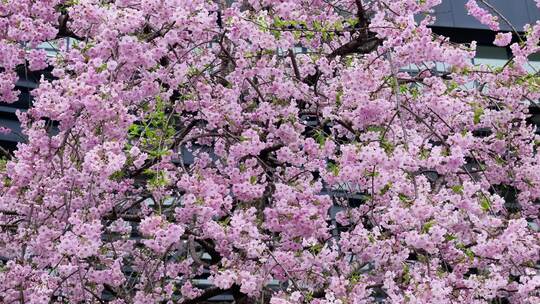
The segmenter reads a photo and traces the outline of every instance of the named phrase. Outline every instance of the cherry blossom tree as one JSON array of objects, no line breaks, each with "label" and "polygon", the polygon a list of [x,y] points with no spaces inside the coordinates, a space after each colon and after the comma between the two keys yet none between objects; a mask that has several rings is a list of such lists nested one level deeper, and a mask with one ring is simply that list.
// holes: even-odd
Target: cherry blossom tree
[{"label": "cherry blossom tree", "polygon": [[[511,48],[512,58],[501,68],[471,64],[477,44],[457,44],[431,31],[431,11],[441,0],[113,0],[0,0],[0,100],[16,102],[16,68],[39,71],[51,66],[53,78],[42,78],[29,111],[18,114],[26,140],[3,159],[0,188],[0,303],[202,303],[219,294],[232,294],[235,303],[540,303],[539,259],[540,157],[536,152],[540,139],[527,122],[528,112],[540,97],[540,76],[527,68],[529,55],[540,51],[540,23],[497,35],[494,44]],[[467,2],[468,13],[496,32],[508,20],[484,0]],[[52,58],[35,46],[68,37],[77,43]],[[206,276],[212,286],[203,289],[196,281]]]}]

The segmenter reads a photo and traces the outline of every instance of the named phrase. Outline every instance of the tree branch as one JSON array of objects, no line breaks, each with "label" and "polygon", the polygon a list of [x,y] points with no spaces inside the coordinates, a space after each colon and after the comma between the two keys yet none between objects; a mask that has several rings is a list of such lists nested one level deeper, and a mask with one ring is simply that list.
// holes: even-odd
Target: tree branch
[{"label": "tree branch", "polygon": [[205,289],[203,293],[199,296],[182,302],[181,304],[192,304],[201,303],[201,302],[224,293],[231,290],[232,288],[227,289],[223,290],[217,287],[215,287],[211,288]]},{"label": "tree branch", "polygon": [[58,18],[58,32],[56,36],[57,40],[59,38],[63,38],[70,37],[79,40],[84,40],[84,38],[79,36],[69,29],[68,30],[67,24],[69,20],[69,16],[68,13],[64,13],[66,14],[61,14]]}]

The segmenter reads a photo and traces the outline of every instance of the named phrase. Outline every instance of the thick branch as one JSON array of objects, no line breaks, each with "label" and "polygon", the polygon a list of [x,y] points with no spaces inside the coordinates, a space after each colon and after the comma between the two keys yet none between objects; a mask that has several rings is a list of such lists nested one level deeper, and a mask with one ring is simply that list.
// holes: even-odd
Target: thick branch
[{"label": "thick branch", "polygon": [[68,28],[67,24],[69,20],[69,16],[66,12],[65,14],[60,15],[58,19],[58,32],[56,36],[57,39],[60,38],[70,37],[79,40],[84,40],[84,38],[79,36],[72,31]]},{"label": "thick branch", "polygon": [[347,43],[341,46],[335,50],[326,57],[330,58],[334,58],[338,56],[342,56],[351,54],[356,53],[360,54],[364,54],[368,53],[372,51],[380,44],[381,40],[378,38],[374,37],[363,39],[360,37]]},{"label": "thick branch", "polygon": [[[330,60],[340,56],[344,56],[352,54],[366,54],[376,49],[381,44],[382,40],[369,33],[369,19],[366,11],[362,4],[362,0],[354,0],[357,7],[357,12],[358,26],[360,29],[359,35],[349,42],[341,46],[326,56]],[[303,82],[311,86],[315,86],[321,74],[318,69],[315,74],[310,75],[303,79]]]},{"label": "thick branch", "polygon": [[368,36],[368,30],[369,24],[365,9],[364,8],[361,0],[355,0],[355,2],[357,9],[357,14],[358,24],[359,26],[362,31],[363,36],[366,37]]}]

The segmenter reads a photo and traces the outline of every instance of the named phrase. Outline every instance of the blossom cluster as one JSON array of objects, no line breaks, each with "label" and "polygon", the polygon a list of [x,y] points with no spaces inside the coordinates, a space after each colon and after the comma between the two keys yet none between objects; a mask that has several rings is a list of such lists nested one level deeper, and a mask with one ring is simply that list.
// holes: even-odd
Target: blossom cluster
[{"label": "blossom cluster", "polygon": [[[247,0],[243,1],[205,0],[42,0],[0,0],[0,99],[5,102],[17,101],[17,69],[41,70],[49,67],[53,77],[42,78],[38,88],[32,91],[33,105],[27,112],[17,113],[26,139],[0,163],[0,303],[200,303],[226,292],[238,303],[311,304],[379,303],[540,303],[540,218],[540,138],[528,122],[530,109],[540,97],[540,77],[529,69],[528,57],[540,50],[540,23],[526,25],[520,43],[512,43],[512,33],[498,33],[494,45],[508,47],[514,56],[501,68],[473,64],[477,43],[457,44],[431,30],[434,17],[416,18],[430,12],[441,0]],[[500,29],[494,13],[472,0],[466,4],[469,13],[492,30]],[[77,41],[54,57],[33,48],[43,42],[67,37]],[[198,286],[201,278],[209,280],[211,287]],[[415,73],[400,69],[413,66]],[[298,45],[308,50],[299,54]]]}]

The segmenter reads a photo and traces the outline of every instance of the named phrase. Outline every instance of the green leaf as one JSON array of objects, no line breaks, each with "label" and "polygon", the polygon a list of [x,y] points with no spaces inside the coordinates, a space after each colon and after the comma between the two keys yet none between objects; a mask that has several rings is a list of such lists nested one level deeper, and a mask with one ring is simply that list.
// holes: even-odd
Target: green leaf
[{"label": "green leaf", "polygon": [[413,98],[413,99],[417,99],[419,97],[420,93],[418,89],[419,88],[413,87],[411,88],[410,89],[411,94]]},{"label": "green leaf", "polygon": [[386,194],[390,189],[392,187],[392,183],[390,182],[388,183],[382,188],[380,192],[381,194],[382,195]]},{"label": "green leaf", "polygon": [[469,257],[471,260],[475,260],[474,259],[475,254],[474,253],[470,248],[466,248],[464,251],[465,255]]},{"label": "green leaf", "polygon": [[232,217],[228,216],[226,218],[220,221],[218,221],[219,224],[224,227],[228,225],[231,220],[231,218]]},{"label": "green leaf", "polygon": [[362,277],[362,274],[360,272],[356,271],[352,273],[351,273],[349,277],[349,280],[353,285],[359,283]]},{"label": "green leaf", "polygon": [[376,177],[380,175],[380,173],[376,171],[369,171],[367,169],[364,175],[367,177]]},{"label": "green leaf", "polygon": [[0,172],[4,172],[6,169],[6,168],[8,161],[5,157],[1,157],[0,160]]},{"label": "green leaf", "polygon": [[443,267],[439,267],[436,272],[438,278],[442,279],[442,277],[443,279],[446,273],[446,271]]},{"label": "green leaf", "polygon": [[327,167],[328,171],[332,172],[334,176],[338,176],[339,174],[339,166],[337,164],[330,162],[327,165]]},{"label": "green leaf", "polygon": [[409,197],[406,195],[402,193],[399,193],[398,196],[399,199],[404,202],[407,201],[409,201]]},{"label": "green leaf", "polygon": [[125,176],[125,172],[122,170],[120,170],[115,172],[108,178],[114,181],[119,181]]},{"label": "green leaf", "polygon": [[250,178],[250,182],[253,186],[254,185],[257,183],[257,176],[251,176]]},{"label": "green leaf", "polygon": [[305,295],[305,302],[310,303],[313,299],[314,298],[313,293],[314,292],[310,291]]},{"label": "green leaf", "polygon": [[486,211],[486,212],[490,210],[491,206],[491,204],[489,200],[486,196],[482,196],[480,199],[480,205],[482,209],[482,210]]},{"label": "green leaf", "polygon": [[446,156],[450,156],[451,154],[450,149],[445,147],[441,150],[441,155]]},{"label": "green leaf", "polygon": [[452,191],[458,194],[463,194],[464,187],[461,185],[456,185],[451,187]]},{"label": "green leaf", "polygon": [[326,138],[323,133],[324,132],[318,131],[316,131],[315,138],[318,143],[319,143],[320,147],[324,146],[326,139]]},{"label": "green leaf", "polygon": [[409,90],[408,86],[404,84],[403,84],[399,86],[399,90],[401,94],[406,94]]},{"label": "green leaf", "polygon": [[409,284],[411,279],[410,268],[408,264],[406,263],[404,263],[403,270],[402,278],[402,282],[407,285]]},{"label": "green leaf", "polygon": [[394,145],[390,142],[385,139],[381,139],[380,144],[380,145],[384,150],[387,154],[392,154],[395,149],[395,145]]},{"label": "green leaf", "polygon": [[454,81],[450,81],[447,86],[447,92],[451,92],[458,88],[460,86]]},{"label": "green leaf", "polygon": [[421,233],[428,233],[431,228],[436,224],[436,222],[435,220],[431,220],[427,222],[422,226]]},{"label": "green leaf", "polygon": [[352,27],[354,27],[359,21],[358,22],[357,18],[349,18],[348,20],[347,18],[347,23]]},{"label": "green leaf", "polygon": [[94,47],[94,43],[90,42],[86,43],[85,44],[81,51],[83,53],[85,53],[93,47]]},{"label": "green leaf", "polygon": [[168,180],[166,178],[165,172],[163,171],[156,171],[148,169],[143,172],[148,175],[150,175],[150,177],[148,181],[148,185],[152,188],[157,188],[165,186],[168,184]]},{"label": "green leaf", "polygon": [[101,64],[98,68],[97,66],[96,71],[98,73],[100,73],[106,70],[107,68],[107,63],[105,63]]},{"label": "green leaf", "polygon": [[343,90],[338,90],[336,94],[336,105],[339,106],[343,103],[342,102]]},{"label": "green leaf", "polygon": [[506,162],[501,156],[497,155],[496,154],[494,158],[497,164],[502,165],[506,164]]},{"label": "green leaf", "polygon": [[343,25],[342,21],[336,21],[334,24],[334,26],[335,30],[340,31],[344,30],[343,29]]},{"label": "green leaf", "polygon": [[12,180],[8,177],[4,177],[3,181],[3,185],[6,187],[8,187],[12,184]]},{"label": "green leaf", "polygon": [[454,235],[452,234],[448,234],[448,233],[444,235],[444,239],[449,242],[457,239],[458,238]]},{"label": "green leaf", "polygon": [[313,29],[317,30],[315,31],[320,31],[324,28],[321,22],[317,21],[313,21],[312,23]]},{"label": "green leaf", "polygon": [[424,160],[429,158],[430,154],[430,151],[428,149],[422,148],[420,150],[420,159]]},{"label": "green leaf", "polygon": [[383,132],[387,129],[385,127],[376,125],[371,125],[366,128],[367,131],[376,132]]},{"label": "green leaf", "polygon": [[473,119],[474,124],[479,124],[481,121],[481,117],[484,113],[484,109],[480,107],[476,107],[474,110],[474,114]]},{"label": "green leaf", "polygon": [[322,251],[323,247],[323,245],[318,243],[319,244],[312,245],[309,249],[310,253],[314,254],[312,255],[316,255],[318,254]]},{"label": "green leaf", "polygon": [[276,16],[274,18],[274,27],[280,28],[285,26],[285,23],[280,17]]}]

